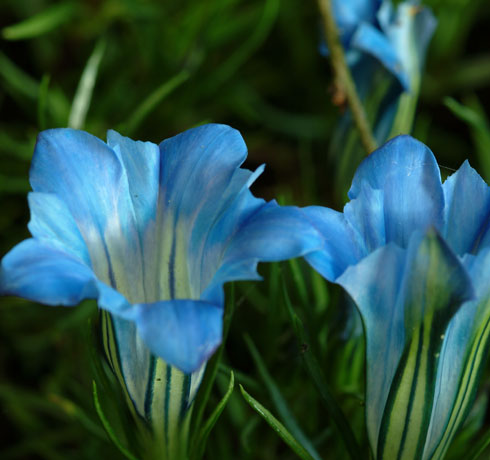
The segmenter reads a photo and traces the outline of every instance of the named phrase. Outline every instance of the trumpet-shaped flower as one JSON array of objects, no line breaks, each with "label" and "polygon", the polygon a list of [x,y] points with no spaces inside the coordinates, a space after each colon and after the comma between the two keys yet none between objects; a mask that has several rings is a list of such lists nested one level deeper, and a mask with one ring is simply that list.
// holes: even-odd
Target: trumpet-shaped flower
[{"label": "trumpet-shaped flower", "polygon": [[466,162],[443,183],[434,155],[426,146],[408,136],[400,136],[389,142],[365,159],[356,172],[349,194],[351,200],[341,213],[323,207],[310,207],[305,210],[310,220],[324,236],[323,248],[306,256],[307,261],[327,279],[344,287],[358,307],[365,328],[367,373],[366,410],[368,437],[376,459],[441,459],[471,406],[489,342],[490,326],[490,188]]},{"label": "trumpet-shaped flower", "polygon": [[264,167],[253,172],[240,168],[248,152],[238,131],[223,125],[204,125],[163,141],[160,145],[133,141],[109,130],[107,144],[86,132],[69,129],[48,130],[39,134],[30,171],[30,181],[33,191],[29,195],[31,239],[23,241],[3,258],[0,277],[0,293],[19,296],[48,305],[76,305],[84,298],[96,299],[100,308],[106,312],[103,323],[104,342],[110,363],[123,384],[136,412],[154,424],[167,424],[169,418],[179,418],[186,412],[199,385],[204,364],[221,342],[224,297],[223,283],[234,280],[260,279],[256,269],[258,261],[276,261],[302,255],[321,245],[320,236],[306,223],[298,208],[286,207],[254,197],[248,189]]},{"label": "trumpet-shaped flower", "polygon": [[436,22],[430,10],[421,7],[419,1],[411,0],[400,3],[395,10],[391,0],[332,0],[333,13],[340,33],[341,41],[346,51],[349,64],[354,67],[364,55],[371,56],[379,62],[392,74],[398,79],[404,90],[412,90],[413,82],[413,76],[419,72],[424,60],[426,50],[435,28]]}]

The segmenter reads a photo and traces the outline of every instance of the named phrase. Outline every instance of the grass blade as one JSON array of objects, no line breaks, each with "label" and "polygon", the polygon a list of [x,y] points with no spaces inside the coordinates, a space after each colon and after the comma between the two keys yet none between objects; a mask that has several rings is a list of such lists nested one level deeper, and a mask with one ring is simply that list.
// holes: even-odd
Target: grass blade
[{"label": "grass blade", "polygon": [[302,431],[295,418],[291,412],[278,387],[271,375],[269,373],[255,345],[249,336],[245,334],[244,338],[260,375],[271,397],[275,407],[285,424],[292,434],[310,454],[315,460],[321,460],[321,458],[311,442]]},{"label": "grass blade", "polygon": [[98,398],[97,386],[94,380],[93,382],[93,398],[95,407],[98,415],[109,437],[114,444],[125,457],[130,460],[138,460],[135,456],[130,453],[120,442],[114,433],[110,424],[103,411]]},{"label": "grass blade", "polygon": [[166,82],[164,83],[154,91],[141,103],[127,122],[123,124],[123,127],[119,129],[125,133],[125,134],[130,135],[138,128],[143,121],[161,102],[190,77],[190,72],[186,70],[182,70],[182,71]]},{"label": "grass blade", "polygon": [[226,392],[200,431],[199,436],[197,443],[193,446],[195,451],[191,457],[194,460],[199,460],[204,453],[206,443],[210,433],[217,421],[225,407],[227,403],[229,398],[233,392],[235,379],[233,371],[231,371],[229,384]]},{"label": "grass blade", "polygon": [[46,74],[43,77],[39,86],[38,111],[38,122],[40,130],[46,129],[46,111],[50,79],[50,75]]},{"label": "grass blade", "polygon": [[70,3],[61,2],[25,20],[13,25],[6,27],[2,29],[2,38],[9,40],[20,40],[33,38],[44,34],[58,27],[71,19],[75,11],[75,5]]},{"label": "grass blade", "polygon": [[104,54],[106,46],[105,40],[101,39],[96,45],[94,50],[88,60],[79,82],[75,95],[69,117],[68,126],[75,129],[80,129],[84,126],[86,115],[90,105],[100,63]]},{"label": "grass blade", "polygon": [[296,314],[292,306],[285,283],[283,283],[283,289],[286,306],[300,346],[305,350],[301,355],[306,369],[316,388],[327,411],[331,417],[334,425],[343,439],[346,448],[352,460],[358,460],[364,458],[361,449],[351,428],[342,410],[336,401],[327,384],[327,382],[322,370],[311,351],[311,347],[304,347],[308,342],[301,320]]},{"label": "grass blade", "polygon": [[315,460],[308,452],[291,434],[284,426],[284,425],[275,418],[269,411],[250,395],[245,391],[242,385],[240,385],[240,390],[244,399],[271,427],[292,450],[303,460]]}]

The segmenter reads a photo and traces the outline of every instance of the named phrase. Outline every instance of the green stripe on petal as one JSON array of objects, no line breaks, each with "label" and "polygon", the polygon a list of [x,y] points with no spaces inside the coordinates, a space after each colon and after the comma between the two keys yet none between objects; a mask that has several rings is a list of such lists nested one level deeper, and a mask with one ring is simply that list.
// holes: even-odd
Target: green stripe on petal
[{"label": "green stripe on petal", "polygon": [[435,231],[430,230],[420,244],[414,237],[408,250],[408,259],[404,279],[404,286],[401,292],[405,315],[404,322],[406,337],[404,351],[397,368],[384,411],[383,418],[378,439],[377,459],[405,459],[422,458],[425,446],[434,403],[439,359],[446,331],[450,321],[463,303],[473,296],[473,290],[466,271]]},{"label": "green stripe on petal", "polygon": [[[457,388],[457,392],[452,403],[452,408],[443,434],[434,452],[429,452],[427,448],[424,458],[430,458],[435,460],[443,458],[457,430],[464,421],[472,405],[486,358],[490,344],[490,298],[487,297],[484,301],[480,302],[477,308],[478,312],[486,314],[484,318],[477,314],[473,323],[474,325],[479,324],[479,327],[474,328],[473,336],[466,349],[463,360],[464,366],[461,373]],[[469,309],[473,304],[467,305]]]},{"label": "green stripe on petal", "polygon": [[155,448],[162,449],[166,452],[165,458],[170,459],[178,456],[187,445],[187,440],[192,403],[204,373],[205,365],[192,374],[186,374],[151,354],[137,334],[135,325],[131,322],[114,317],[105,311],[101,311],[101,326],[103,347],[112,370],[120,382],[126,396],[131,411],[136,418],[145,421],[152,434]]}]

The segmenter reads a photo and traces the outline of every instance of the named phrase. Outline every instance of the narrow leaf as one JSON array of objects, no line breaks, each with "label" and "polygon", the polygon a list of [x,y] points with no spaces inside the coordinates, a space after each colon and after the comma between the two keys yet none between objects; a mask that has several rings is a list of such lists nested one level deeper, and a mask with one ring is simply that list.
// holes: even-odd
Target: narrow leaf
[{"label": "narrow leaf", "polygon": [[315,460],[305,449],[277,419],[263,406],[243,389],[241,384],[240,386],[240,390],[244,399],[271,427],[292,450],[303,460]]},{"label": "narrow leaf", "polygon": [[[358,460],[364,458],[361,449],[349,424],[341,408],[337,403],[328,386],[323,372],[309,347],[305,347],[305,351],[301,354],[307,371],[315,386],[327,411],[331,417],[334,425],[343,439],[345,446],[352,460]],[[307,337],[301,320],[294,311],[284,281],[283,284],[283,293],[287,309],[300,346],[308,343]]]},{"label": "narrow leaf", "polygon": [[197,399],[195,403],[196,415],[193,420],[194,434],[193,444],[195,445],[203,417],[205,409],[210,396],[212,387],[215,381],[219,365],[223,354],[224,346],[228,333],[231,321],[235,308],[235,285],[231,282],[229,295],[226,296],[228,300],[226,304],[223,320],[223,333],[222,344],[207,365],[206,372],[197,395]]},{"label": "narrow leaf", "polygon": [[321,458],[315,449],[312,443],[303,432],[297,422],[290,410],[277,385],[272,377],[267,370],[266,366],[252,340],[247,334],[244,338],[261,377],[271,397],[275,407],[285,424],[295,438],[299,441],[315,460],[321,460]]},{"label": "narrow leaf", "polygon": [[485,114],[484,110],[476,96],[472,96],[466,101],[466,105],[461,104],[454,99],[447,97],[444,101],[445,105],[452,111],[454,115],[467,124],[471,131],[474,143],[477,151],[479,161],[483,172],[483,176],[487,181],[490,180],[490,159],[489,155],[490,149],[490,124]]},{"label": "narrow leaf", "polygon": [[39,86],[38,109],[38,119],[39,129],[42,130],[46,129],[46,111],[50,79],[50,75],[44,74],[42,78],[41,82]]},{"label": "narrow leaf", "polygon": [[61,2],[19,23],[6,27],[2,29],[2,38],[9,40],[19,40],[37,37],[58,27],[71,19],[75,11],[75,5],[70,3]]},{"label": "narrow leaf", "polygon": [[482,455],[487,449],[490,445],[490,429],[488,429],[485,433],[483,437],[481,438],[470,452],[467,458],[470,460],[478,460],[483,459]]},{"label": "narrow leaf", "polygon": [[148,96],[136,109],[133,114],[120,130],[129,135],[135,131],[143,121],[161,102],[190,77],[190,73],[186,70],[182,70],[182,71],[169,80],[164,83]]},{"label": "narrow leaf", "polygon": [[196,454],[191,457],[196,460],[201,458],[204,453],[205,447],[210,433],[217,421],[225,407],[232,392],[234,388],[234,384],[235,380],[233,370],[230,373],[230,379],[227,391],[210,416],[200,431],[198,442],[195,446]]},{"label": "narrow leaf", "polygon": [[125,457],[130,460],[138,460],[135,456],[130,453],[120,442],[114,433],[110,424],[104,413],[99,401],[98,397],[97,386],[94,380],[93,383],[93,398],[95,407],[98,415],[109,437],[114,444]]},{"label": "narrow leaf", "polygon": [[92,95],[100,63],[105,52],[106,44],[105,40],[101,39],[96,45],[94,50],[88,60],[80,80],[73,102],[69,117],[68,126],[77,129],[83,128],[86,116],[92,97]]}]

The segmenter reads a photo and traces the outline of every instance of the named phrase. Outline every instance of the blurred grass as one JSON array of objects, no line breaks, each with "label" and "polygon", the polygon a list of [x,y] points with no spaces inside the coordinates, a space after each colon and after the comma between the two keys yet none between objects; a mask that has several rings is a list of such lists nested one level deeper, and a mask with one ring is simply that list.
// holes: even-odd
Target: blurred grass
[{"label": "blurred grass", "polygon": [[[203,122],[225,122],[241,130],[250,149],[248,168],[267,162],[267,170],[253,187],[257,194],[269,198],[280,195],[297,204],[320,204],[338,207],[332,184],[342,162],[341,154],[327,158],[326,151],[340,112],[331,102],[329,64],[318,54],[319,22],[314,2],[286,0],[184,0],[92,0],[88,1],[4,0],[0,3],[0,232],[0,256],[26,236],[28,171],[36,136],[39,130],[72,124],[103,138],[108,128],[119,128],[123,134],[156,142]],[[276,415],[287,415],[282,424],[297,420],[303,435],[324,460],[342,458],[342,446],[304,369],[281,293],[283,278],[290,288],[293,304],[300,306],[313,349],[342,408],[359,433],[363,432],[362,338],[345,346],[344,330],[356,332],[356,324],[348,324],[348,307],[339,289],[328,285],[301,262],[262,267],[266,282],[238,284],[237,309],[211,401],[216,405],[226,391],[231,368],[237,381]],[[87,320],[95,310],[90,302],[75,309],[50,308],[7,297],[0,301],[0,398],[2,409],[0,452],[1,459],[120,458],[98,420],[91,396],[92,375],[86,334]],[[487,38],[490,21],[490,8],[485,0],[428,0],[440,22],[429,53],[414,134],[429,145],[442,165],[455,170],[466,157],[489,179],[488,121],[490,102],[490,52]],[[209,438],[205,459],[294,459],[294,454],[247,405],[238,391],[234,391]],[[253,360],[242,336],[247,331],[260,354],[260,366]],[[358,439],[365,448],[366,438]]]}]

